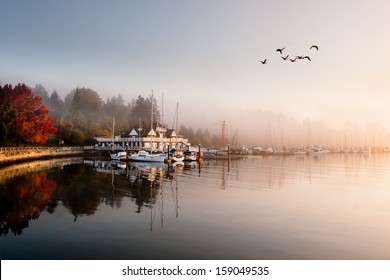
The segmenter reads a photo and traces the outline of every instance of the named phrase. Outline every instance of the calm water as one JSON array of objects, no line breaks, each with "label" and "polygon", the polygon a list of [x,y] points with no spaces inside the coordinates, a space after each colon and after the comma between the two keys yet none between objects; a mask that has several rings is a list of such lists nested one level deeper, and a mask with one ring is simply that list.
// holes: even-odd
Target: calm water
[{"label": "calm water", "polygon": [[0,259],[390,259],[390,154],[370,155],[346,154],[346,155],[266,157],[255,157],[243,160],[232,161],[230,167],[226,161],[205,161],[202,165],[174,166],[169,174],[166,165],[129,164],[115,164],[108,161],[96,161],[80,159],[63,159],[0,168]]}]

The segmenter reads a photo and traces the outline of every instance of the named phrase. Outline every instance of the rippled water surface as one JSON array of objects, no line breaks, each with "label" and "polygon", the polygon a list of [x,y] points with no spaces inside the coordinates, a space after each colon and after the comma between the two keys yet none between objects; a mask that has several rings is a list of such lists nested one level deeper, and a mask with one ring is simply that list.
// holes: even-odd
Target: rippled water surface
[{"label": "rippled water surface", "polygon": [[322,157],[304,156],[294,156],[254,157],[229,163],[225,161],[204,161],[199,167],[197,163],[173,166],[168,170],[167,165],[122,163],[97,160],[67,159],[37,162],[0,168],[0,259],[390,259],[390,154],[374,154],[367,156],[356,154],[331,154]]}]

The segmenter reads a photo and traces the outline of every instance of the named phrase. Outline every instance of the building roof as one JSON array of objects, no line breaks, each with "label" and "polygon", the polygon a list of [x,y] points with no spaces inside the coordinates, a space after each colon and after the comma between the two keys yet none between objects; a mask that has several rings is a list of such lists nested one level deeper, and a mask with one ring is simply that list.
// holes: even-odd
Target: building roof
[{"label": "building roof", "polygon": [[132,129],[132,130],[129,134],[129,136],[138,136],[138,133],[134,130],[136,129]]},{"label": "building roof", "polygon": [[155,131],[153,130],[155,129],[151,129],[147,135],[148,136],[156,136],[157,135]]}]

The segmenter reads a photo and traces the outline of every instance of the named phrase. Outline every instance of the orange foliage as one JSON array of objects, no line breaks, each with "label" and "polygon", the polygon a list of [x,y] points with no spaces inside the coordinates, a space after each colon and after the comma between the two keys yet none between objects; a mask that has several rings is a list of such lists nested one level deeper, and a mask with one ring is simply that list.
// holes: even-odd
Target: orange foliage
[{"label": "orange foliage", "polygon": [[55,127],[53,118],[49,116],[48,110],[42,104],[42,99],[34,94],[25,84],[18,84],[12,89],[11,85],[0,86],[0,96],[3,101],[2,102],[10,107],[17,112],[17,115],[12,133],[13,136],[17,142],[44,143],[46,142],[49,135],[54,133],[57,131]]}]

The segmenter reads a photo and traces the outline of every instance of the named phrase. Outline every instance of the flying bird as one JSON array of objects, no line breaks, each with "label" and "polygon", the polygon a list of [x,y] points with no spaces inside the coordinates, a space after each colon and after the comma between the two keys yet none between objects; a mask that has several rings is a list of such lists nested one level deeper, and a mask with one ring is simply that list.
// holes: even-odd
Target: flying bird
[{"label": "flying bird", "polygon": [[266,64],[267,60],[267,59],[262,60],[264,61],[260,60],[260,61],[262,64]]},{"label": "flying bird", "polygon": [[296,59],[303,59],[303,56],[296,56]]},{"label": "flying bird", "polygon": [[310,49],[315,48],[318,52],[319,49],[317,45],[312,45],[310,48]]},{"label": "flying bird", "polygon": [[288,54],[286,57],[281,56],[281,57],[283,60],[287,60],[289,56]]},{"label": "flying bird", "polygon": [[288,59],[292,62],[295,62],[297,58],[297,57],[293,59]]},{"label": "flying bird", "polygon": [[280,48],[276,50],[276,52],[280,52],[281,55],[282,53],[282,51],[286,48]]},{"label": "flying bird", "polygon": [[301,59],[305,59],[305,58],[309,60],[310,62],[311,60],[309,56],[305,56]]}]

